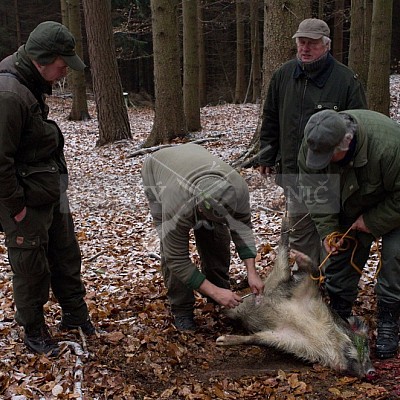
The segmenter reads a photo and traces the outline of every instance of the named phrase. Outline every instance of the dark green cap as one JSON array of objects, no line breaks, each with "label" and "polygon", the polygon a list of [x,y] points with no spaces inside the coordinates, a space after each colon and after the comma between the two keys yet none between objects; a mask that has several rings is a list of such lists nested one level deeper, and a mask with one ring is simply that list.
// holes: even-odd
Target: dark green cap
[{"label": "dark green cap", "polygon": [[51,21],[46,21],[39,24],[31,33],[25,45],[25,50],[30,57],[41,65],[51,64],[59,55],[69,67],[75,70],[82,71],[86,66],[75,51],[75,39],[69,30],[63,25],[57,22]]}]

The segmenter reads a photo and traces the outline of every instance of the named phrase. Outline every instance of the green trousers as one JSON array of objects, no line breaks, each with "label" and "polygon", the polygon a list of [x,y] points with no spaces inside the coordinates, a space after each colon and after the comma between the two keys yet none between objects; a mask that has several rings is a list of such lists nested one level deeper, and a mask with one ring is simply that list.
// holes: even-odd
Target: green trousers
[{"label": "green trousers", "polygon": [[13,274],[13,293],[16,310],[15,318],[18,324],[24,327],[26,332],[35,331],[45,322],[43,308],[44,304],[48,301],[50,288],[62,308],[62,319],[66,324],[77,325],[84,323],[89,317],[87,306],[84,300],[85,289],[81,279],[81,256],[79,246],[75,236],[73,221],[69,209],[67,196],[63,195],[61,201],[53,204],[32,208],[27,206],[27,215],[21,222],[17,223],[9,217],[4,209],[0,208],[0,218],[6,237],[6,245],[8,249],[8,256]]},{"label": "green trousers", "polygon": [[[230,245],[231,238],[228,227],[222,224],[212,223],[212,229],[203,226],[193,230],[194,234],[198,253],[201,261],[200,268],[203,273],[209,281],[219,287],[229,289]],[[191,316],[193,313],[193,308],[195,301],[194,292],[173,275],[168,268],[162,254],[161,265],[164,281],[168,291],[167,295],[170,303],[171,311],[174,316]]]},{"label": "green trousers", "polygon": [[[390,305],[400,303],[400,228],[397,228],[382,236],[382,252],[381,254],[382,266],[377,278],[375,289],[378,301]],[[341,298],[353,304],[358,294],[358,284],[361,276],[351,264],[351,254],[355,245],[355,241],[347,251],[340,252],[336,255],[332,255],[329,259],[325,269],[325,283],[328,294]],[[353,259],[353,263],[362,271],[369,257],[371,244],[373,240],[372,235],[361,232],[352,232],[349,234],[356,239],[357,247]]]}]

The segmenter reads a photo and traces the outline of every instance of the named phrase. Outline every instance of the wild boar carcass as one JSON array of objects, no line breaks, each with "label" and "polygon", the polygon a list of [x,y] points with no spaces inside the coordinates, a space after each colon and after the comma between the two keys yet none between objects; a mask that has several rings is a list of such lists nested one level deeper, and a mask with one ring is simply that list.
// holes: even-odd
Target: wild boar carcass
[{"label": "wild boar carcass", "polygon": [[302,253],[291,251],[299,270],[293,274],[290,268],[287,247],[281,246],[274,267],[265,281],[264,295],[257,299],[253,296],[245,298],[241,304],[235,308],[227,311],[229,318],[240,320],[242,324],[251,334],[247,336],[230,335],[220,336],[217,340],[217,345],[237,345],[242,344],[271,346],[292,354],[307,361],[322,364],[342,373],[360,377],[370,376],[374,374],[374,369],[370,360],[367,326],[358,317],[350,317],[348,323],[331,310],[325,302],[315,281],[311,278],[312,264],[310,259]]}]

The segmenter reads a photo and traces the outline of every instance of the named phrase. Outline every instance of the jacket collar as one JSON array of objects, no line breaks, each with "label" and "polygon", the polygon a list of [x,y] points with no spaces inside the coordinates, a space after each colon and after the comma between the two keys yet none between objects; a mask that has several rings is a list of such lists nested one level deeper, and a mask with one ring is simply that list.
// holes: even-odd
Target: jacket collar
[{"label": "jacket collar", "polygon": [[367,136],[363,130],[362,125],[357,121],[358,126],[357,129],[356,134],[357,138],[357,142],[353,163],[353,167],[356,168],[361,167],[366,165],[368,161],[368,140]]},{"label": "jacket collar", "polygon": [[44,80],[31,60],[27,54],[23,44],[17,51],[13,56],[13,63],[17,72],[23,80],[25,85],[34,93],[36,97],[43,94],[52,95],[52,86],[48,82]]},{"label": "jacket collar", "polygon": [[308,73],[302,69],[300,64],[297,63],[294,73],[294,78],[297,79],[301,77],[305,77],[313,81],[317,87],[322,88],[326,83],[331,73],[334,66],[334,59],[332,55],[328,52],[325,63],[322,65],[320,69],[312,73]]}]

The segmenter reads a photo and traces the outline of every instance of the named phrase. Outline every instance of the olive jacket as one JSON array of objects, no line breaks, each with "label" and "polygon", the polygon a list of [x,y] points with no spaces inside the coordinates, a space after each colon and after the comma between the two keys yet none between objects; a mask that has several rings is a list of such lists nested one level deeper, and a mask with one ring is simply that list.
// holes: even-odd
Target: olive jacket
[{"label": "olive jacket", "polygon": [[[400,227],[400,125],[385,115],[370,110],[348,110],[344,112],[352,116],[357,123],[356,140],[356,149],[352,160],[346,166],[342,167],[335,163],[330,163],[326,169],[320,171],[310,170],[306,165],[306,159],[308,147],[306,141],[302,143],[299,155],[300,184],[309,187],[315,184],[307,193],[316,193],[316,185],[320,185],[327,181],[330,176],[336,175],[340,177],[340,193],[332,193],[331,199],[340,195],[339,208],[336,213],[326,213],[320,212],[321,208],[317,206],[315,196],[306,196],[305,201],[322,239],[333,231],[343,232],[362,214],[364,221],[374,237],[378,238],[396,228]],[[317,179],[308,179],[314,173]]]},{"label": "olive jacket", "polygon": [[64,140],[61,131],[55,122],[48,119],[48,109],[44,99],[44,94],[51,94],[51,87],[41,76],[27,55],[22,45],[18,51],[0,62],[0,207],[11,217],[17,214],[26,206],[35,207],[52,203],[60,199],[60,191],[65,191],[67,187],[67,169],[63,151]]},{"label": "olive jacket", "polygon": [[191,260],[189,252],[190,232],[201,218],[198,214],[196,205],[197,199],[196,186],[199,181],[208,177],[216,177],[228,183],[228,190],[224,193],[231,199],[224,199],[236,206],[228,221],[228,226],[237,251],[241,259],[255,258],[256,254],[255,243],[251,225],[251,215],[248,186],[239,173],[226,163],[213,155],[200,145],[192,144],[185,144],[177,146],[159,150],[146,159],[142,168],[142,176],[145,192],[150,204],[150,209],[161,243],[162,252],[167,268],[179,279],[191,289],[198,289],[205,277]]},{"label": "olive jacket", "polygon": [[298,174],[297,157],[302,140],[305,126],[311,115],[324,109],[330,109],[338,111],[349,109],[367,108],[366,98],[362,85],[353,71],[336,60],[328,53],[326,61],[319,70],[312,74],[307,74],[301,69],[297,59],[290,60],[281,66],[272,76],[263,110],[262,124],[260,132],[260,152],[259,161],[260,165],[271,167],[277,166],[277,173],[288,174]]}]

